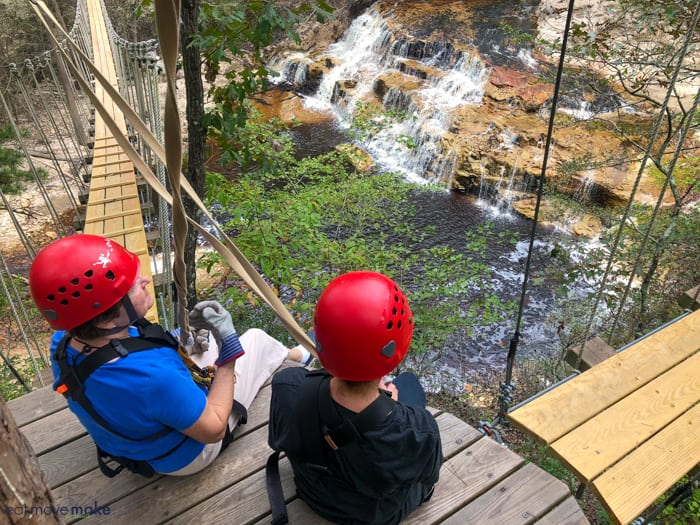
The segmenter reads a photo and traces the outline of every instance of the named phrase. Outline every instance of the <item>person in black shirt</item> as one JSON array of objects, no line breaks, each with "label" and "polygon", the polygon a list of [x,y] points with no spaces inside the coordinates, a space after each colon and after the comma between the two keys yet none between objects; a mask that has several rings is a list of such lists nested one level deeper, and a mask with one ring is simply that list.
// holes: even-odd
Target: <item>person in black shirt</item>
[{"label": "person in black shirt", "polygon": [[398,523],[429,498],[438,479],[443,457],[437,424],[425,407],[425,395],[416,377],[409,373],[400,374],[393,382],[385,382],[385,376],[394,370],[407,353],[414,328],[412,314],[406,297],[394,281],[379,273],[358,270],[334,278],[321,295],[315,309],[314,328],[318,357],[325,370],[311,372],[301,367],[288,368],[273,376],[269,441],[272,448],[286,452],[292,466],[298,496],[322,517],[335,523],[388,525]]}]

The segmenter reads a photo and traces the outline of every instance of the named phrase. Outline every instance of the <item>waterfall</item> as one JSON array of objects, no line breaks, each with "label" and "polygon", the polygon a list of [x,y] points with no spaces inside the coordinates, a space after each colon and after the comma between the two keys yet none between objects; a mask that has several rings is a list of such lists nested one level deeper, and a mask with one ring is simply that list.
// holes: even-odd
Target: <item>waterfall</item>
[{"label": "waterfall", "polygon": [[[315,61],[325,66],[318,87],[314,92],[305,96],[305,105],[312,109],[332,112],[342,127],[349,127],[357,105],[380,96],[384,110],[400,114],[400,118],[386,119],[380,129],[359,139],[360,144],[383,169],[399,172],[408,180],[419,183],[434,182],[447,186],[451,180],[458,158],[445,139],[453,122],[452,112],[461,105],[481,103],[488,74],[487,66],[478,58],[456,49],[449,42],[412,40],[394,35],[376,9],[372,8],[356,18],[340,40],[330,46],[326,54]],[[302,83],[308,70],[309,58],[288,56],[282,61],[270,66],[280,74],[274,81],[290,83],[303,93]]]}]

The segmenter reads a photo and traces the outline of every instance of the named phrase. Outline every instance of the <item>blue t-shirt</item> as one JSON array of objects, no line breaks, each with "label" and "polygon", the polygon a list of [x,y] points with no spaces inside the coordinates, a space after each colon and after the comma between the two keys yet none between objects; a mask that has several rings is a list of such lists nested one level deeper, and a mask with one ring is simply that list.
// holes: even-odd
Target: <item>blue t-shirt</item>
[{"label": "blue t-shirt", "polygon": [[[100,425],[76,402],[68,398],[69,409],[75,414],[99,447],[110,454],[137,460],[147,460],[156,471],[163,473],[173,472],[189,464],[204,448],[204,444],[188,437],[180,432],[194,424],[203,412],[206,404],[206,389],[195,382],[176,351],[171,348],[163,347],[132,353],[125,357],[104,364],[94,371],[85,382],[85,393],[95,410],[113,430],[134,439],[142,439],[153,435],[167,427],[175,430],[156,439],[148,441],[128,441],[114,434]],[[55,389],[58,385],[60,374],[58,364],[54,358],[57,347],[65,332],[59,331],[53,335],[51,345],[52,363]],[[69,366],[77,358],[79,362],[87,357],[69,345],[67,349],[67,359]],[[174,448],[173,452],[161,459],[153,460]],[[130,328],[130,335],[135,336],[139,335],[135,328]]]}]

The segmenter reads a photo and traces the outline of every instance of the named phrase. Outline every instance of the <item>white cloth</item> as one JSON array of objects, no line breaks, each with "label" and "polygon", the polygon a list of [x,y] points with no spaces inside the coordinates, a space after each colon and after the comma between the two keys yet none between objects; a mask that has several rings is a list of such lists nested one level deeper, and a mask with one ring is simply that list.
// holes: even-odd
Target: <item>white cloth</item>
[{"label": "white cloth", "polygon": [[[288,355],[288,348],[262,330],[254,328],[245,332],[239,339],[246,354],[237,359],[235,367],[236,381],[234,393],[234,399],[244,406],[247,410],[262,386],[279,367]],[[201,470],[213,462],[220,452],[222,443],[206,444],[202,451],[191,463],[176,471],[167,474],[171,476],[183,476],[193,474]],[[208,351],[190,356],[199,367],[212,366],[218,356],[218,348],[212,336],[210,338]],[[233,431],[240,415],[232,413],[229,417],[229,428]]]}]

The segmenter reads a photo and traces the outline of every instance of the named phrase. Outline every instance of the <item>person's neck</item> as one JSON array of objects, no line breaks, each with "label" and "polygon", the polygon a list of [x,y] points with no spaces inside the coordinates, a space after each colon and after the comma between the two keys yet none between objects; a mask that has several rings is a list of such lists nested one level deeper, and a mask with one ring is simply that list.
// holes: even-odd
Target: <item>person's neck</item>
[{"label": "person's neck", "polygon": [[80,338],[73,336],[72,339],[72,346],[82,350],[87,346],[90,350],[85,353],[90,353],[91,350],[102,347],[110,343],[111,340],[129,337],[128,327],[117,333],[102,337],[94,338]]},{"label": "person's neck", "polygon": [[354,412],[359,413],[380,396],[376,381],[357,385],[350,386],[345,382],[335,377],[331,379],[330,390],[332,399],[342,406]]}]

